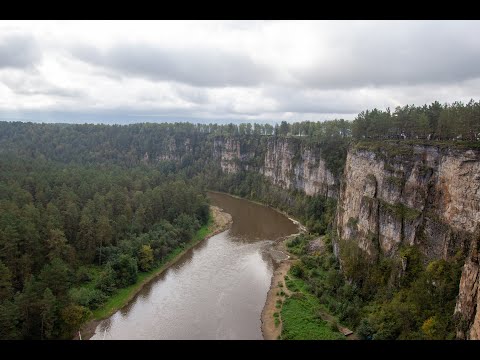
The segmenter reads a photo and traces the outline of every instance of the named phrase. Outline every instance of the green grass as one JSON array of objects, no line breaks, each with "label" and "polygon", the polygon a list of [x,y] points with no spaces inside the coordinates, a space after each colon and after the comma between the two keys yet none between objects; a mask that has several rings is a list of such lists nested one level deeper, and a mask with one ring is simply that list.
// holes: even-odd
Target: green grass
[{"label": "green grass", "polygon": [[282,301],[281,300],[277,300],[276,303],[275,307],[278,309],[280,309],[282,304]]},{"label": "green grass", "polygon": [[281,338],[285,340],[340,340],[345,338],[344,335],[337,331],[333,331],[329,323],[323,320],[317,315],[320,309],[323,309],[318,299],[313,295],[308,292],[305,288],[305,283],[300,279],[294,277],[290,273],[290,277],[287,283],[287,287],[292,291],[298,291],[284,301],[281,312],[282,323],[283,325]]},{"label": "green grass", "polygon": [[[213,219],[211,215],[208,223],[200,228],[195,235],[192,240],[185,244],[176,248],[166,256],[166,257],[162,262],[149,272],[139,272],[136,283],[128,287],[116,290],[103,305],[92,312],[94,319],[98,320],[103,319],[111,315],[116,311],[126,305],[145,284],[168,268],[171,264],[178,257],[203,239],[212,232]],[[89,282],[91,283],[84,285],[88,287],[93,286],[94,281]]]}]

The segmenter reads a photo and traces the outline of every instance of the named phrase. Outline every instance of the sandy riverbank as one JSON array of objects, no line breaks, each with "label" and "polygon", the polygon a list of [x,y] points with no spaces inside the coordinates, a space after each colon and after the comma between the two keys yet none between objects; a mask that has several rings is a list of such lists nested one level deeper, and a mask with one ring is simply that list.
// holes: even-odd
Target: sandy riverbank
[{"label": "sandy riverbank", "polygon": [[[233,221],[231,215],[225,212],[220,208],[214,205],[210,206],[213,222],[207,236],[199,241],[191,241],[185,248],[185,249],[171,260],[159,268],[154,274],[143,280],[134,289],[130,295],[127,302],[120,307],[111,310],[107,317],[112,315],[113,313],[127,305],[143,287],[149,283],[173,265],[189,250],[205,240],[228,229],[231,225]],[[103,319],[93,319],[81,327],[81,335],[83,340],[87,340],[93,336],[98,325]],[[74,338],[75,340],[79,340],[79,334],[77,333]]]},{"label": "sandy riverbank", "polygon": [[[288,295],[291,295],[285,283],[285,277],[296,258],[286,250],[286,241],[299,234],[294,234],[276,243],[271,250],[274,263],[274,271],[264,307],[261,316],[261,327],[263,336],[265,340],[277,340],[281,334],[282,330],[282,324],[280,316],[278,326],[275,325],[275,317],[273,316],[275,312],[280,312],[280,309],[276,309],[276,301],[283,298],[278,295],[282,290]],[[278,256],[277,254],[283,254],[283,258]],[[302,232],[304,227],[299,227]],[[282,283],[282,287],[278,285]]]}]

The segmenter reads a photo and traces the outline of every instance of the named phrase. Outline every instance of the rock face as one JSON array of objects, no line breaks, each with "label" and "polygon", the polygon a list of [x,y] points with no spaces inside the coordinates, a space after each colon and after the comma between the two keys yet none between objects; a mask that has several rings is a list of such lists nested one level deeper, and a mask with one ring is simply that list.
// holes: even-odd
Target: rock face
[{"label": "rock face", "polygon": [[[293,138],[257,137],[243,137],[219,136],[213,139],[213,147],[203,138],[202,147],[208,149],[203,153],[199,153],[195,145],[197,143],[188,138],[178,139],[171,138],[165,141],[156,155],[157,162],[163,160],[180,162],[188,156],[207,158],[211,155],[213,160],[219,164],[223,172],[230,174],[235,174],[241,171],[252,171],[264,175],[271,183],[284,189],[294,189],[302,191],[308,195],[321,195],[336,198],[338,193],[338,186],[339,182],[328,169],[325,162],[317,148],[307,146],[298,139]],[[149,162],[150,154],[145,153],[143,162]]]},{"label": "rock face", "polygon": [[[161,161],[165,160],[170,161],[180,161],[187,155],[192,155],[193,151],[190,138],[185,138],[183,141],[179,139],[178,143],[174,138],[169,138],[166,142],[161,148],[161,150],[157,157],[157,160]],[[148,159],[148,153],[146,153],[147,157]]]},{"label": "rock face", "polygon": [[338,190],[337,182],[333,175],[327,168],[325,162],[319,153],[315,154],[312,149],[298,144],[288,139],[281,138],[273,139],[268,139],[264,165],[259,171],[276,185],[286,189],[292,188],[303,191],[307,195],[314,195],[319,194],[330,197],[336,197]]},{"label": "rock face", "polygon": [[456,311],[463,317],[466,329],[463,333],[459,332],[459,337],[478,339],[480,335],[480,308],[475,307],[479,300],[479,274],[478,252],[476,244],[480,218],[480,153],[476,151],[449,150],[423,146],[412,146],[406,151],[385,151],[362,149],[351,149],[348,154],[344,171],[344,179],[339,196],[336,224],[339,241],[353,241],[374,259],[379,253],[388,256],[395,256],[402,245],[417,245],[428,259],[449,258],[459,251],[471,253],[465,264],[461,280]]},{"label": "rock face", "polygon": [[[338,193],[338,181],[328,169],[319,152],[304,145],[296,139],[290,138],[276,138],[270,137],[252,145],[244,145],[236,138],[218,138],[214,140],[214,157],[220,164],[223,172],[234,173],[245,170],[251,170],[262,174],[274,184],[285,189],[294,189],[303,191],[308,195],[314,195],[319,194],[335,198]],[[255,162],[260,157],[263,161]]]},{"label": "rock face", "polygon": [[459,294],[455,310],[455,315],[459,316],[461,320],[457,330],[457,337],[461,339],[471,339],[480,340],[480,310],[478,305],[480,304],[480,297],[479,280],[480,266],[478,256],[478,247],[470,255],[465,264],[463,270],[459,288]]},{"label": "rock face", "polygon": [[[339,256],[342,242],[351,242],[362,248],[373,261],[380,255],[392,257],[397,256],[400,248],[406,245],[416,245],[428,260],[451,257],[460,251],[466,258],[460,283],[455,315],[459,320],[458,338],[480,339],[480,290],[480,266],[479,262],[480,220],[480,151],[425,146],[393,145],[383,144],[379,147],[359,146],[349,149],[341,183],[328,169],[319,149],[294,138],[268,137],[226,137],[218,136],[203,154],[195,154],[196,143],[188,139],[166,142],[158,159],[180,161],[191,155],[204,158],[211,155],[225,173],[234,174],[244,171],[252,171],[263,175],[279,188],[299,190],[310,196],[318,194],[337,199],[337,210],[336,223],[337,239],[333,244],[335,255]],[[148,162],[149,158],[147,153],[143,161]]]},{"label": "rock face", "polygon": [[214,153],[213,155],[216,160],[219,161],[223,172],[230,174],[240,171],[241,156],[240,147],[240,141],[236,139],[232,138],[218,138],[214,140]]}]

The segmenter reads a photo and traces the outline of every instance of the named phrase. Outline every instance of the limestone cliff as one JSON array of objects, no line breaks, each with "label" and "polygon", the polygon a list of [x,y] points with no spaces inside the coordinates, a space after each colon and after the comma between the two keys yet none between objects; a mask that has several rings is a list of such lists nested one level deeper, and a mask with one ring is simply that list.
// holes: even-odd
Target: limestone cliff
[{"label": "limestone cliff", "polygon": [[330,197],[336,197],[338,190],[337,181],[332,174],[327,168],[324,160],[319,152],[315,153],[314,149],[308,147],[283,138],[272,138],[268,140],[264,163],[260,170],[260,172],[273,182],[272,183],[286,189],[291,188],[301,190],[309,196],[319,194]]},{"label": "limestone cliff", "polygon": [[478,252],[472,242],[476,241],[476,234],[480,221],[480,155],[479,151],[443,149],[427,146],[404,146],[400,148],[371,149],[359,147],[353,148],[348,152],[344,174],[344,178],[339,196],[337,215],[337,234],[340,241],[354,241],[374,259],[379,253],[388,256],[395,256],[401,245],[417,245],[428,259],[449,258],[459,251],[470,254],[464,267],[460,286],[456,312],[461,313],[468,329],[463,336],[477,339],[480,335],[480,309],[475,308],[479,300],[478,289],[479,275]]},{"label": "limestone cliff", "polygon": [[300,190],[309,195],[319,194],[330,197],[336,197],[338,192],[338,181],[327,167],[319,151],[312,147],[307,146],[297,139],[291,138],[283,138],[267,137],[255,143],[246,145],[241,143],[240,139],[230,138],[217,138],[214,142],[214,157],[220,164],[223,171],[227,173],[236,173],[242,170],[251,170],[262,174],[274,184],[282,188]]},{"label": "limestone cliff", "polygon": [[213,156],[215,160],[219,161],[222,171],[229,174],[236,173],[240,170],[240,166],[242,155],[240,151],[240,140],[233,138],[216,138],[214,142]]},{"label": "limestone cliff", "polygon": [[158,159],[180,161],[190,154],[198,158],[210,157],[226,174],[234,174],[244,171],[252,171],[263,175],[273,184],[281,188],[303,191],[307,195],[322,195],[337,199],[336,231],[338,236],[333,248],[338,257],[342,241],[356,244],[368,254],[373,262],[379,255],[395,258],[403,245],[415,245],[422,251],[427,261],[441,258],[448,259],[460,251],[466,258],[460,283],[455,315],[459,320],[458,338],[480,339],[480,273],[478,246],[480,227],[480,151],[456,149],[452,146],[425,146],[400,144],[376,143],[353,146],[347,154],[346,162],[341,179],[335,177],[328,168],[319,148],[300,139],[265,136],[250,137],[218,136],[211,140],[208,146],[203,145],[203,153],[196,153],[196,143],[188,139],[166,142]]}]

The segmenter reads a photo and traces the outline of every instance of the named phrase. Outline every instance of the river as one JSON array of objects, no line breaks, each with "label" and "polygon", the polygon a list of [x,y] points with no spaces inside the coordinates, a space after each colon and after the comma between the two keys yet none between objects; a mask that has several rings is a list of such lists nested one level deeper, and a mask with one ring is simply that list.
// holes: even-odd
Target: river
[{"label": "river", "polygon": [[212,204],[218,206],[232,215],[233,223],[230,229],[204,241],[184,254],[180,260],[149,284],[145,286],[129,304],[98,324],[92,339],[262,339],[261,324],[260,318],[273,273],[273,262],[268,250],[274,240],[298,232],[297,226],[284,215],[267,207],[223,194],[208,193]]}]

